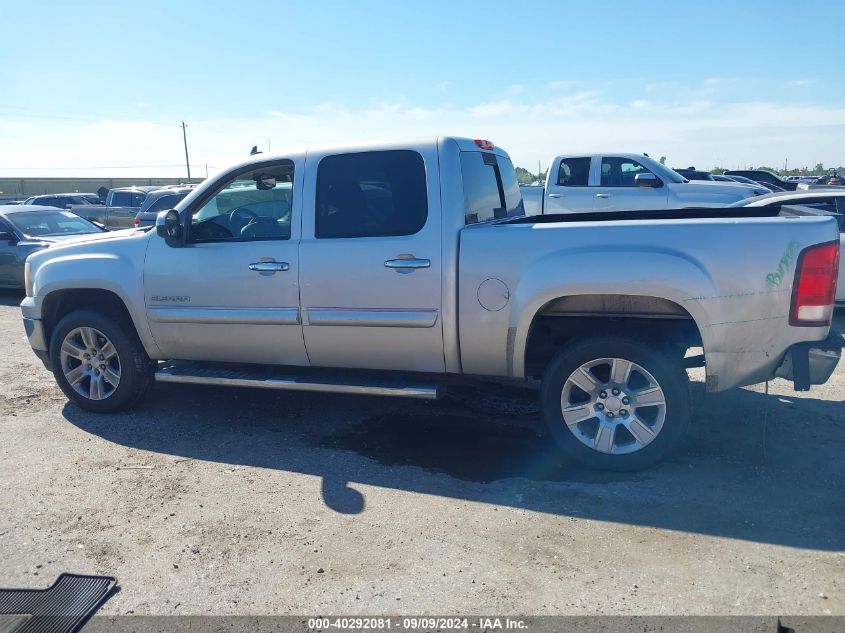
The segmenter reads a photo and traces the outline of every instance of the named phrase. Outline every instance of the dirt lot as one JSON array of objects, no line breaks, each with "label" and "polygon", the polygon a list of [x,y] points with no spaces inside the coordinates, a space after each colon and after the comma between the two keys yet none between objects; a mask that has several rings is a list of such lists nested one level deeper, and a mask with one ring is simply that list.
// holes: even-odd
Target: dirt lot
[{"label": "dirt lot", "polygon": [[807,394],[794,394],[785,381],[772,382],[768,398],[760,387],[704,398],[700,372],[694,374],[697,409],[694,428],[687,444],[670,462],[641,474],[608,476],[565,467],[547,450],[535,401],[519,392],[462,389],[443,402],[427,402],[159,385],[142,406],[128,414],[96,416],[70,406],[24,341],[15,294],[0,294],[0,499],[0,586],[45,587],[62,571],[115,574],[122,589],[101,611],[110,614],[460,613],[585,614],[845,614],[845,367],[840,366],[832,382]]}]

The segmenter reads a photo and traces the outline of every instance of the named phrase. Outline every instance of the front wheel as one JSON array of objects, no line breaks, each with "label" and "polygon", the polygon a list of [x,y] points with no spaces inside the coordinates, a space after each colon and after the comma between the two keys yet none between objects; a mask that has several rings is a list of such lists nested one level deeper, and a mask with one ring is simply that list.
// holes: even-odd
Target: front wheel
[{"label": "front wheel", "polygon": [[541,400],[548,429],[561,450],[569,457],[587,466],[602,469],[628,471],[646,468],[663,459],[678,443],[684,435],[690,419],[690,404],[688,378],[679,358],[637,340],[618,337],[595,337],[575,344],[559,352],[546,369],[541,392]]},{"label": "front wheel", "polygon": [[148,389],[153,379],[152,365],[134,331],[118,317],[90,310],[79,310],[66,315],[56,326],[52,334],[50,345],[51,366],[57,383],[67,397],[85,410],[102,413],[115,412],[128,407]]}]

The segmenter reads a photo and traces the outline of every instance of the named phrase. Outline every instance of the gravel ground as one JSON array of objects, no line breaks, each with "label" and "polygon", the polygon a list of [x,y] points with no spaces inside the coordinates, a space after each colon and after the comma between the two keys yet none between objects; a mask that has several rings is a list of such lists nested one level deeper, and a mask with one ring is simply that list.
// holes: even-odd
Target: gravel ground
[{"label": "gravel ground", "polygon": [[450,613],[593,614],[845,614],[845,367],[841,366],[828,384],[797,395],[784,380],[772,382],[767,397],[762,386],[704,397],[701,371],[692,373],[697,406],[694,427],[683,449],[661,467],[628,476],[579,471],[560,463],[547,448],[534,398],[520,391],[460,389],[438,403],[159,384],[134,412],[96,416],[69,405],[24,340],[15,294],[0,294],[0,583],[4,587],[46,587],[62,571],[116,575],[121,589],[102,609],[103,614],[446,614]]}]

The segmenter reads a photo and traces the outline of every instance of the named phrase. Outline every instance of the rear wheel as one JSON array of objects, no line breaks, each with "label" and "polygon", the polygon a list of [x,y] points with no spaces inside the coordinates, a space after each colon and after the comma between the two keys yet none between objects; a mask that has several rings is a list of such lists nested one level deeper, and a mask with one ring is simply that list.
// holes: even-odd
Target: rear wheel
[{"label": "rear wheel", "polygon": [[611,337],[596,337],[576,344],[559,352],[546,369],[541,394],[545,420],[554,439],[567,456],[591,467],[612,470],[636,470],[648,467],[663,459],[678,443],[685,433],[690,417],[690,407],[688,379],[679,357],[634,339]]},{"label": "rear wheel", "polygon": [[148,389],[153,379],[152,365],[134,331],[117,316],[107,315],[91,310],[79,310],[66,315],[56,326],[51,337],[50,353],[53,372],[58,385],[67,396],[83,409],[95,412],[114,412],[128,407]]}]

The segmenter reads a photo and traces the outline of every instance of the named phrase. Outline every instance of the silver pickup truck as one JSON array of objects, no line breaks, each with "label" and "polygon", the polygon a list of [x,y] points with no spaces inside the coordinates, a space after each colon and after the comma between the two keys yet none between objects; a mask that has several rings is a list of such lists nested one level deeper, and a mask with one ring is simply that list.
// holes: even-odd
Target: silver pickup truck
[{"label": "silver pickup truck", "polygon": [[522,193],[526,215],[536,215],[575,212],[602,212],[712,207],[720,207],[771,192],[764,187],[732,182],[692,181],[648,156],[626,153],[585,155],[560,155],[552,159],[544,186],[522,186]]},{"label": "silver pickup truck", "polygon": [[784,209],[733,209],[526,217],[509,155],[488,141],[442,138],[435,140],[255,157],[205,182],[170,211],[161,211],[155,229],[120,231],[53,247],[28,258],[23,316],[28,339],[70,400],[89,411],[110,412],[125,408],[144,394],[153,381],[436,398],[450,382],[481,377],[538,387],[550,435],[568,457],[599,468],[637,469],[659,461],[680,439],[691,416],[686,366],[705,364],[707,390],[715,392],[785,376],[801,391],[828,380],[839,358],[842,338],[829,333],[838,260],[838,231],[834,218],[812,215],[784,216]]}]

